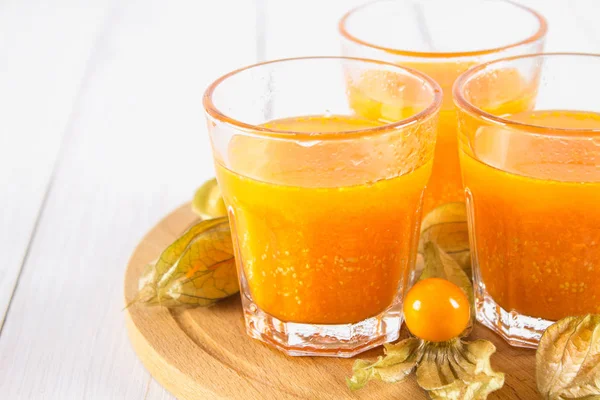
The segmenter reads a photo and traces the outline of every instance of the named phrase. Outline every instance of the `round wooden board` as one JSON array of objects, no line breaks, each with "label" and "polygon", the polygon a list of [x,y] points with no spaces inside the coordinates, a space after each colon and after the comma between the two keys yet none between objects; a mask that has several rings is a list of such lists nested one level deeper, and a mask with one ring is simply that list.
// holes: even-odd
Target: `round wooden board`
[{"label": "round wooden board", "polygon": [[[317,357],[289,357],[280,352],[246,336],[239,297],[235,296],[212,307],[173,311],[160,307],[146,307],[135,304],[126,311],[127,328],[131,342],[140,359],[154,378],[178,398],[183,400],[238,399],[248,400],[261,399],[423,399],[427,397],[417,385],[413,376],[398,384],[371,383],[361,391],[351,392],[346,388],[345,379],[349,374],[354,360]],[[512,348],[486,328],[477,325],[471,337],[491,340],[497,347],[497,353],[492,356],[492,363],[495,368],[506,373],[505,387],[491,395],[489,399],[538,399],[535,383],[535,351]],[[197,219],[189,205],[184,205],[165,218],[147,234],[135,250],[128,264],[125,279],[125,303],[131,301],[136,294],[138,278],[144,266],[158,257],[162,250]],[[381,355],[382,349],[378,348],[362,354],[358,357],[369,359]]]}]

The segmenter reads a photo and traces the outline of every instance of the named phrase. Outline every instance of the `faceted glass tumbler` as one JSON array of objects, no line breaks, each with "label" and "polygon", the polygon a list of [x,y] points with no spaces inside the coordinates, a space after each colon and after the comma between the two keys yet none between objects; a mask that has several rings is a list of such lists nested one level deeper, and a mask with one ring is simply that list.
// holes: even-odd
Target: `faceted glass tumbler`
[{"label": "faceted glass tumbler", "polygon": [[[596,78],[600,67],[600,56],[581,54],[539,54],[502,59],[473,68],[458,79],[454,87],[454,99],[458,108],[460,158],[468,211],[478,320],[498,333],[514,346],[536,347],[543,332],[552,322],[569,316],[600,312],[600,178],[600,81]],[[514,85],[504,85],[501,76],[513,76]]]},{"label": "faceted glass tumbler", "polygon": [[[461,74],[475,65],[505,57],[542,52],[547,29],[546,21],[540,14],[515,2],[499,0],[376,0],[359,6],[345,14],[339,21],[342,55],[381,60],[416,69],[430,76],[443,88],[444,98],[439,118],[438,135],[431,179],[426,189],[424,201],[424,214],[445,203],[464,201],[457,145],[457,126],[456,113],[452,100],[452,85]],[[505,77],[505,85],[512,85],[511,77]]]},{"label": "faceted glass tumbler", "polygon": [[[219,79],[208,88],[204,101],[218,181],[228,209],[239,277],[247,334],[292,355],[317,355],[349,357],[373,347],[397,339],[402,321],[401,306],[404,290],[410,283],[415,261],[423,191],[430,175],[436,135],[437,114],[441,103],[441,91],[435,82],[421,73],[384,62],[338,57],[317,57],[281,60],[255,65],[232,72]],[[375,118],[365,110],[384,110],[385,119]]]}]

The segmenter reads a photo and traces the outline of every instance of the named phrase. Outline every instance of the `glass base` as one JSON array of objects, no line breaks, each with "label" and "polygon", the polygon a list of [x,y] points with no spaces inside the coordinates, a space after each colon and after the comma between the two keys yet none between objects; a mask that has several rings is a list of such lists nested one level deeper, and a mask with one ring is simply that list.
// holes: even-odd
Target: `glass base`
[{"label": "glass base", "polygon": [[246,325],[246,330],[249,336],[275,347],[290,356],[327,356],[348,358],[375,347],[398,339],[402,321],[402,316],[400,304],[394,305],[380,315],[352,324],[336,324],[332,325],[283,322],[263,311],[246,296],[242,295],[242,300]]},{"label": "glass base", "polygon": [[480,323],[488,327],[499,335],[512,346],[528,348],[537,348],[542,335],[549,325],[555,322],[523,315],[514,310],[507,311],[497,304],[487,292],[483,284],[476,285],[475,296],[475,303],[477,319]]}]

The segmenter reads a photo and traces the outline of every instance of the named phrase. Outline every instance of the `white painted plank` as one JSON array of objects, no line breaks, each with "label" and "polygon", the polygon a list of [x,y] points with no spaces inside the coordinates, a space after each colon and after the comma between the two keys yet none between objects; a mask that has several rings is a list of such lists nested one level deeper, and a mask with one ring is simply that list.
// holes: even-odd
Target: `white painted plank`
[{"label": "white painted plank", "polygon": [[[68,132],[55,177],[0,340],[0,394],[6,399],[144,399],[151,386],[149,377],[130,347],[124,326],[122,290],[125,265],[136,244],[147,230],[174,207],[190,199],[196,186],[213,174],[212,164],[201,103],[203,89],[215,77],[233,68],[256,61],[254,2],[230,0],[217,2],[181,1],[174,2],[135,0],[121,5],[112,20],[113,26],[101,39],[89,65],[88,76]],[[164,396],[153,389],[152,395]]]},{"label": "white painted plank", "polygon": [[548,32],[545,52],[600,52],[599,42],[593,38],[594,36],[600,39],[600,28],[597,23],[597,20],[600,15],[600,2],[593,0],[571,0],[567,1],[559,0],[517,0],[517,2],[532,8],[544,15],[548,22]]},{"label": "white painted plank", "polygon": [[272,59],[302,56],[339,55],[338,21],[345,12],[369,0],[305,0],[301,1],[291,0],[263,0],[265,5],[265,27],[266,41],[265,58]]},{"label": "white painted plank", "polygon": [[1,112],[0,123],[0,248],[2,252],[2,262],[0,266],[0,330],[26,252],[59,150],[62,138],[94,39],[106,13],[108,1],[99,1],[93,6],[69,2],[72,6],[65,7],[66,1],[56,1],[52,7],[39,2],[26,0],[0,3],[0,108]]},{"label": "white painted plank", "polygon": [[598,53],[600,53],[600,26],[597,21],[600,17],[600,2],[596,0],[575,0],[570,2],[568,2],[577,21],[579,30],[581,30],[585,33],[587,40],[591,44],[590,48],[587,48],[583,51]]},{"label": "white painted plank", "polygon": [[[339,55],[339,40],[337,28],[338,21],[345,12],[367,0],[306,0],[302,1],[290,0],[263,0],[266,4],[266,58],[271,59],[299,56],[316,55]],[[547,43],[547,51],[563,51],[600,52],[600,26],[597,22],[600,12],[600,0],[516,0],[517,2],[528,6],[542,13],[548,20],[550,26]],[[507,29],[510,29],[510,24],[507,20]]]},{"label": "white painted plank", "polygon": [[152,379],[149,385],[145,400],[176,400],[176,398],[159,384],[158,382]]}]

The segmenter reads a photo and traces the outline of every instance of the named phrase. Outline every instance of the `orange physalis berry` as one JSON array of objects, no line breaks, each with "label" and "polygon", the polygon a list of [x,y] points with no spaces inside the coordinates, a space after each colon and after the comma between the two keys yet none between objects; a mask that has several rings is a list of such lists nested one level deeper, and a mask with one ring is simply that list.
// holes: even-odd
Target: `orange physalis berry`
[{"label": "orange physalis berry", "polygon": [[447,341],[456,337],[465,330],[469,323],[470,317],[470,306],[468,298],[462,289],[448,280],[437,278],[429,278],[418,282],[408,291],[403,304],[405,323],[412,334],[426,341],[439,342]]}]

